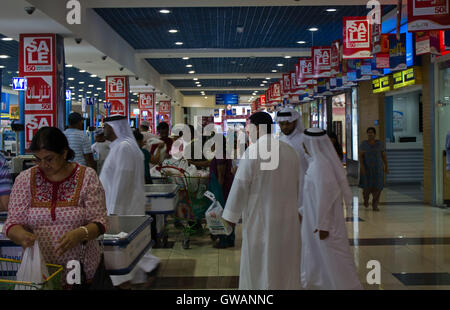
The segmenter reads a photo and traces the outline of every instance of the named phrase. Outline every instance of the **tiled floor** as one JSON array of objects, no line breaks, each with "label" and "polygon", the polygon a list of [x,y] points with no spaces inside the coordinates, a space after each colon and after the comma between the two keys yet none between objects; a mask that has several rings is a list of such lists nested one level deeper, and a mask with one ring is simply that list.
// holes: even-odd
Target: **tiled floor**
[{"label": "tiled floor", "polygon": [[[450,210],[431,207],[423,204],[423,190],[418,186],[399,186],[386,188],[382,193],[379,213],[366,208],[361,204],[362,196],[359,189],[354,186],[354,207],[345,211],[349,240],[360,279],[365,289],[373,290],[436,289],[450,289]],[[182,232],[173,228],[169,229],[169,240],[175,242],[172,248],[154,249],[152,253],[162,260],[156,279],[151,288],[156,289],[236,289],[238,285],[241,239],[241,226],[238,224],[236,232],[236,244],[234,248],[222,249],[214,249],[207,233],[201,236],[191,237],[190,249],[183,249],[182,244],[183,236]],[[368,285],[366,278],[370,270],[366,267],[369,260],[379,260],[381,267],[381,285]]]}]

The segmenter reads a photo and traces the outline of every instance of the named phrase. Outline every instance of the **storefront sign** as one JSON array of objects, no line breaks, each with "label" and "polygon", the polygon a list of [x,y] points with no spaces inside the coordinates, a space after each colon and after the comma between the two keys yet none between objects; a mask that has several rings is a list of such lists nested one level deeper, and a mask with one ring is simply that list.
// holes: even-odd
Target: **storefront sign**
[{"label": "storefront sign", "polygon": [[415,33],[416,39],[416,55],[421,55],[431,53],[429,54],[440,55],[440,31],[429,31],[425,32],[417,32]]},{"label": "storefront sign", "polygon": [[369,21],[366,16],[360,17],[343,17],[343,59],[356,59],[371,58],[371,27]]},{"label": "storefront sign", "polygon": [[450,29],[450,0],[408,0],[408,31],[410,32],[434,30],[443,30]]},{"label": "storefront sign", "polygon": [[313,70],[314,78],[330,77],[331,75],[331,47],[313,47],[312,49],[313,63]]},{"label": "storefront sign", "polygon": [[389,91],[391,90],[389,78],[389,76],[385,76],[377,79],[374,79],[372,82],[373,93],[377,93]]},{"label": "storefront sign", "polygon": [[375,58],[376,68],[379,69],[386,69],[390,68],[390,58],[389,53],[386,54],[382,53],[378,53]]},{"label": "storefront sign", "polygon": [[419,72],[417,68],[409,68],[409,69],[394,73],[393,76],[393,88],[396,89],[407,86],[416,84]]},{"label": "storefront sign", "polygon": [[116,114],[128,117],[128,103],[129,87],[128,76],[106,76],[106,101],[111,103],[111,109],[110,114],[112,115]]},{"label": "storefront sign", "polygon": [[402,33],[399,40],[397,40],[395,35],[390,35],[389,40],[390,51],[389,53],[390,69],[393,71],[403,70],[406,69],[407,65],[406,41],[406,34]]},{"label": "storefront sign", "polygon": [[139,93],[139,122],[146,121],[149,123],[149,130],[151,133],[155,133],[155,125],[154,127],[155,121],[155,93]]},{"label": "storefront sign", "polygon": [[25,96],[25,149],[28,149],[33,136],[40,127],[49,126],[63,128],[64,124],[65,105],[64,70],[64,41],[61,36],[53,34],[20,34],[19,61],[19,73],[27,82]]}]

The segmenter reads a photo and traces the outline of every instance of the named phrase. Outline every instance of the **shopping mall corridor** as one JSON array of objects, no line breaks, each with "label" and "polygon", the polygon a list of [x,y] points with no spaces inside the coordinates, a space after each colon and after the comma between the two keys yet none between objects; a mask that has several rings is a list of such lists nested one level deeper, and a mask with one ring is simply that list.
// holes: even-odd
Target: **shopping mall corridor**
[{"label": "shopping mall corridor", "polygon": [[[450,289],[450,210],[428,206],[423,204],[423,190],[418,186],[397,186],[385,188],[381,196],[380,211],[376,212],[365,208],[362,203],[362,196],[358,187],[353,187],[354,197],[354,208],[345,211],[349,240],[360,279],[365,289],[374,290]],[[236,243],[234,248],[216,249],[212,247],[212,242],[208,234],[191,237],[190,249],[182,249],[183,234],[170,223],[168,248],[154,249],[153,253],[161,259],[161,264],[156,277],[151,285],[147,285],[146,289],[236,289],[238,285],[241,238],[241,226],[237,225]],[[366,279],[369,270],[366,265],[371,260],[378,260],[381,266],[381,285],[368,285]],[[145,289],[142,285],[134,289]]]}]

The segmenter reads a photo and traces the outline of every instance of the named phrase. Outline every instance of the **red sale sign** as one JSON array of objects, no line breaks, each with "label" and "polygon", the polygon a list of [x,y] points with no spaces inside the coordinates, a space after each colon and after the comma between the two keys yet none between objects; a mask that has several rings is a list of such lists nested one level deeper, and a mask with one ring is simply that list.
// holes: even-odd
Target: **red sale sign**
[{"label": "red sale sign", "polygon": [[335,41],[334,40],[331,46],[331,76],[336,76],[339,72],[340,74],[341,55],[340,50],[340,41],[338,40]]},{"label": "red sale sign", "polygon": [[27,81],[26,100],[25,111],[53,111],[52,96],[53,98],[53,76],[49,75],[50,76],[28,76]]},{"label": "red sale sign", "polygon": [[106,90],[106,97],[111,98],[122,98],[126,97],[127,93],[126,77],[125,76],[119,77],[114,77],[110,76],[106,78],[107,87]]},{"label": "red sale sign", "polygon": [[170,114],[171,110],[171,102],[169,101],[160,101],[159,104],[159,112],[169,112]]},{"label": "red sale sign", "polygon": [[159,114],[159,123],[161,122],[165,122],[169,124],[169,128],[171,124],[170,120],[171,112],[171,102],[169,101],[160,101],[159,104],[159,110],[158,108]]},{"label": "red sale sign", "polygon": [[369,21],[367,17],[363,16],[364,17],[343,17],[343,59],[357,59],[372,58],[371,51],[371,27]]},{"label": "red sale sign", "polygon": [[58,126],[61,130],[64,125],[65,102],[64,89],[64,49],[63,38],[55,34],[21,34],[19,46],[19,75],[27,78],[27,89],[24,94],[25,98],[25,148],[28,149],[33,136],[40,127],[47,126]]},{"label": "red sale sign", "polygon": [[450,0],[408,0],[408,31],[410,32],[434,30],[443,30],[450,29],[450,8],[449,6]]},{"label": "red sale sign", "polygon": [[151,109],[155,107],[155,93],[140,93],[139,96],[139,109]]},{"label": "red sale sign", "polygon": [[27,150],[30,146],[33,137],[40,128],[50,126],[54,126],[54,121],[53,114],[25,114],[25,147]]},{"label": "red sale sign", "polygon": [[37,37],[30,36],[26,37],[23,37],[23,50],[24,52],[22,57],[23,71],[24,73],[37,72],[41,73],[44,72],[53,72],[53,64],[54,60],[52,51],[54,47],[53,43],[54,43],[52,36],[47,36]]},{"label": "red sale sign", "polygon": [[128,76],[106,76],[106,102],[110,102],[111,104],[110,114],[112,115],[116,114],[124,116],[128,116],[128,101],[129,85]]},{"label": "red sale sign", "polygon": [[331,76],[331,47],[313,47],[312,50],[313,62],[313,66],[314,78],[318,78],[329,77]]},{"label": "red sale sign", "polygon": [[301,85],[314,85],[314,81],[313,76],[314,75],[313,68],[313,60],[310,58],[300,58],[298,63],[299,67],[298,76],[298,84]]},{"label": "red sale sign", "polygon": [[285,95],[289,95],[291,92],[291,82],[290,73],[288,74],[283,74],[283,94]]},{"label": "red sale sign", "polygon": [[271,85],[271,96],[272,100],[281,100],[281,87],[280,82],[276,82],[272,84]]}]

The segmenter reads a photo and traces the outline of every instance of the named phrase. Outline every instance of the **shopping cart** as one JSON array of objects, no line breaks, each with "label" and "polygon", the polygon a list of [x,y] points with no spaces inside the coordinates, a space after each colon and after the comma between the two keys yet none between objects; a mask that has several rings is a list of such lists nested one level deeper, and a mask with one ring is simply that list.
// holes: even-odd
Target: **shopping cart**
[{"label": "shopping cart", "polygon": [[16,274],[19,268],[21,261],[17,260],[4,258],[0,258],[0,290],[14,290],[17,284],[19,289],[24,290],[55,290],[62,289],[61,284],[61,275],[63,268],[61,265],[47,264],[46,265],[49,271],[50,275],[43,283],[36,283],[16,280]]},{"label": "shopping cart", "polygon": [[[198,235],[204,233],[204,228],[202,225],[202,220],[204,220],[204,215],[210,204],[210,201],[204,197],[204,193],[208,190],[209,177],[190,176],[184,169],[174,166],[162,166],[157,168],[163,176],[167,178],[169,183],[173,183],[179,185],[179,194],[178,211],[175,215],[175,220],[179,221],[183,226],[183,240],[182,245],[184,249],[188,249],[190,246],[190,237],[193,235]],[[175,171],[179,172],[177,174],[171,173]]]}]

